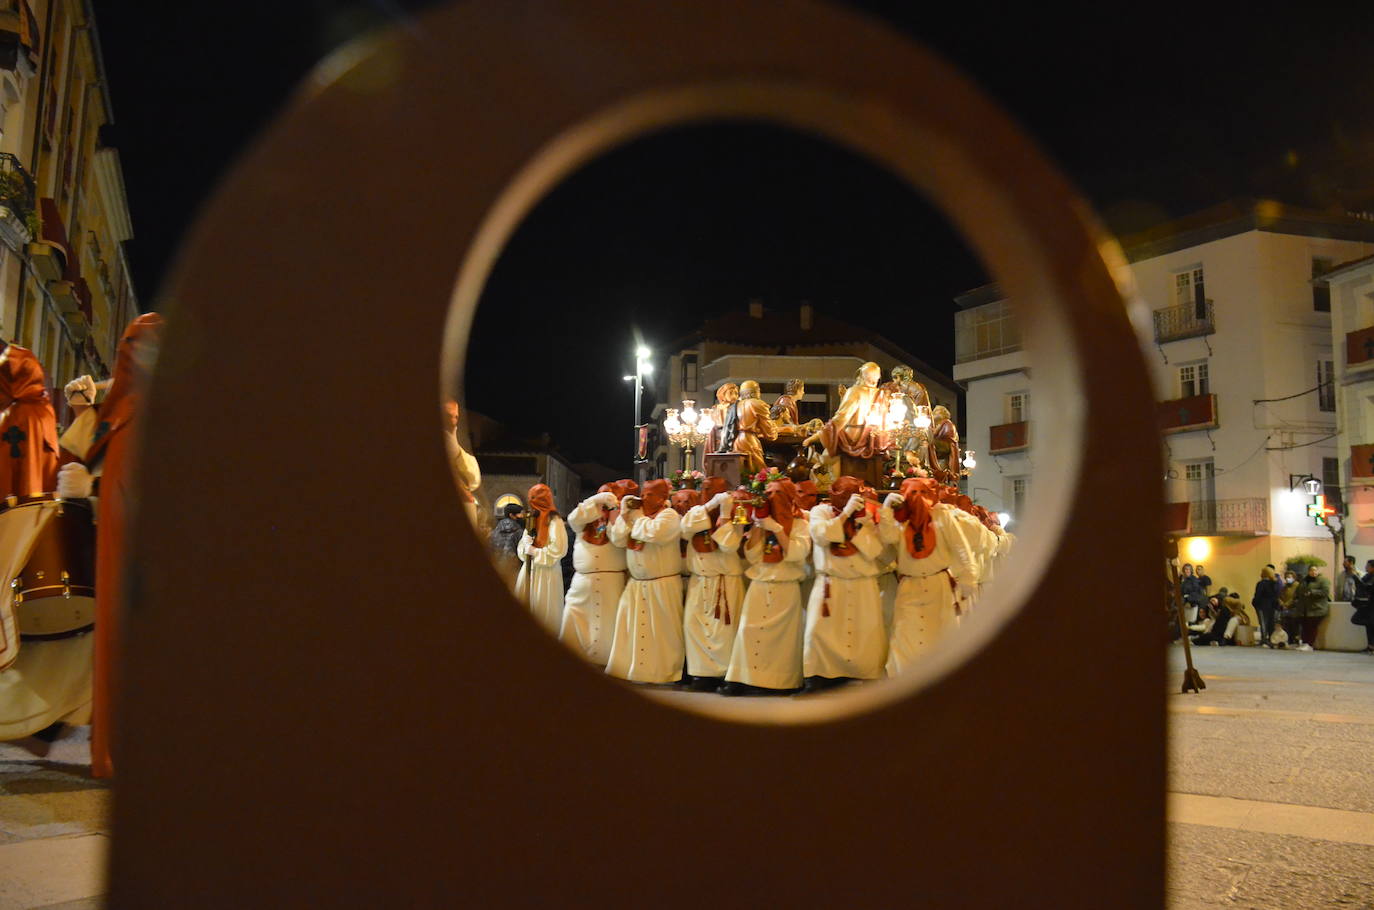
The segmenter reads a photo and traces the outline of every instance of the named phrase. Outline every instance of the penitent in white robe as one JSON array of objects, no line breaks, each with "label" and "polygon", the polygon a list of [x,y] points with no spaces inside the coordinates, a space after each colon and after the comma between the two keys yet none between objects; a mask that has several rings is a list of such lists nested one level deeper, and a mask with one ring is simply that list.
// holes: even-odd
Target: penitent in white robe
[{"label": "penitent in white robe", "polygon": [[593,663],[604,668],[608,660],[617,607],[625,586],[626,570],[625,550],[609,541],[599,545],[587,542],[581,534],[589,524],[594,527],[602,521],[603,513],[600,505],[592,499],[588,499],[572,510],[568,517],[568,525],[574,538],[573,555],[574,575],[566,594],[559,639]]},{"label": "penitent in white robe", "polygon": [[[613,544],[624,547],[629,576],[617,608],[614,630],[606,672],[619,678],[642,683],[669,683],[681,679],[684,661],[682,585],[680,579],[680,516],[666,505],[652,518],[645,517],[642,512],[620,513],[609,532]],[[637,550],[627,547],[631,540],[643,542],[644,548]]]},{"label": "penitent in white robe", "polygon": [[897,546],[899,580],[885,670],[888,676],[896,676],[913,665],[926,652],[957,626],[956,602],[950,579],[971,588],[976,576],[975,556],[947,512],[937,506],[932,511],[936,542],[930,555],[919,559],[912,556],[904,541],[905,525],[896,521],[890,508],[880,509],[880,533],[885,541]]},{"label": "penitent in white robe", "polygon": [[951,504],[940,503],[932,508],[932,515],[943,521],[958,533],[972,558],[972,583],[959,578],[959,587],[955,594],[959,615],[966,615],[976,603],[981,586],[987,579],[987,570],[997,542],[992,534],[977,517]]},{"label": "penitent in white robe", "polygon": [[879,567],[876,560],[883,548],[877,527],[863,518],[859,519],[859,529],[850,542],[859,551],[849,556],[836,555],[830,544],[844,544],[844,519],[841,512],[827,502],[812,508],[809,518],[809,530],[813,545],[812,558],[816,573],[816,582],[807,606],[804,640],[803,671],[806,677],[877,679],[883,676],[888,644],[878,583]]},{"label": "penitent in white robe", "polygon": [[527,532],[523,534],[517,548],[517,554],[521,561],[515,589],[516,597],[526,603],[536,620],[553,635],[558,635],[563,605],[563,577],[560,563],[568,548],[567,531],[562,519],[557,516],[550,516],[545,547],[532,547],[533,540]]},{"label": "penitent in white robe", "polygon": [[[744,565],[737,552],[743,534],[739,527],[728,523],[715,529],[706,506],[696,506],[689,510],[682,521],[682,538],[687,541],[686,560],[691,576],[684,612],[684,627],[687,673],[695,677],[725,677],[738,629],[744,596]],[[718,549],[705,553],[697,552],[690,540],[699,532],[709,532]]]},{"label": "penitent in white robe", "polygon": [[794,519],[787,541],[784,560],[774,563],[764,562],[764,543],[762,538],[752,546],[746,545],[745,553],[749,566],[746,573],[751,582],[746,592],[739,628],[726,675],[728,681],[770,689],[795,689],[802,685],[803,607],[799,589],[810,544],[807,520],[800,517]]}]

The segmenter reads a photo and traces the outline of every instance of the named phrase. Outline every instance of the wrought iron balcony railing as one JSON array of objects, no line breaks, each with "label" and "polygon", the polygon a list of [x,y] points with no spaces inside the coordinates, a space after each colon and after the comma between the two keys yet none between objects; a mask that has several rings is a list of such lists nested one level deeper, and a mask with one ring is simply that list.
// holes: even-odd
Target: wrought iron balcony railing
[{"label": "wrought iron balcony railing", "polygon": [[9,208],[23,221],[28,222],[34,214],[35,206],[35,185],[33,179],[13,153],[0,153],[0,204]]},{"label": "wrought iron balcony railing", "polygon": [[1156,344],[1212,334],[1215,332],[1214,305],[1212,300],[1208,300],[1159,309],[1153,312],[1154,333]]},{"label": "wrought iron balcony railing", "polygon": [[1194,535],[1216,534],[1260,535],[1270,532],[1270,519],[1269,500],[1265,498],[1243,498],[1224,500],[1194,500],[1189,503],[1189,532]]}]

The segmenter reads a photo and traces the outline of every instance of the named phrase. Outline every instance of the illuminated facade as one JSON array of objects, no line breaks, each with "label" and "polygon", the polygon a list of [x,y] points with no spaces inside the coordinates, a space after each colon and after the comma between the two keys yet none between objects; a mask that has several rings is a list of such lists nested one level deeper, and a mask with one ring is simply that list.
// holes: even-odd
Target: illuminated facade
[{"label": "illuminated facade", "polygon": [[[1158,406],[1152,418],[1160,428],[1166,463],[1166,500],[1190,503],[1192,548],[1210,553],[1207,569],[1217,585],[1248,589],[1264,565],[1306,552],[1333,562],[1332,534],[1306,513],[1313,496],[1290,489],[1290,475],[1310,475],[1326,484],[1325,496],[1339,504],[1343,490],[1337,459],[1337,414],[1330,296],[1319,277],[1340,263],[1374,253],[1374,223],[1361,217],[1316,213],[1264,201],[1226,204],[1122,241],[1140,294],[1130,313],[1151,372]],[[1015,321],[1000,290],[990,285],[959,297],[955,378],[966,383],[967,445],[980,453],[980,465],[972,485],[978,502],[1019,515],[1035,477],[1034,412],[1054,404],[1037,398]]]},{"label": "illuminated facade", "polygon": [[[139,312],[124,244],[133,235],[119,157],[111,141],[112,109],[95,20],[88,0],[0,0],[0,223],[0,334],[36,352],[54,390],[81,373],[107,377],[122,329]],[[54,396],[61,422],[65,411],[60,395]]]}]

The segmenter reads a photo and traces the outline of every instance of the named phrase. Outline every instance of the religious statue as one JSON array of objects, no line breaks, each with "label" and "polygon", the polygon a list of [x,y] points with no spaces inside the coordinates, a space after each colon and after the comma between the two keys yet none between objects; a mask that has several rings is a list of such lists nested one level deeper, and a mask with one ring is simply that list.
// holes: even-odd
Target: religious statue
[{"label": "religious statue", "polygon": [[801,423],[797,403],[805,394],[805,386],[802,379],[791,379],[786,382],[783,394],[778,397],[770,409],[770,417],[781,432],[784,427],[795,427]]},{"label": "religious statue", "polygon": [[959,435],[948,409],[941,404],[933,409],[929,441],[927,445],[927,460],[934,479],[944,484],[957,485],[961,473]]},{"label": "religious statue", "polygon": [[746,380],[739,388],[739,399],[736,404],[737,422],[733,451],[746,456],[748,473],[752,474],[766,469],[761,441],[771,441],[777,438],[777,430],[769,416],[770,408],[760,397],[760,386],[756,381]]},{"label": "religious statue", "polygon": [[737,430],[738,401],[740,397],[740,388],[735,383],[727,382],[716,391],[716,405],[711,409],[714,426],[708,442],[708,451],[714,453],[728,453],[733,451]]},{"label": "religious statue", "polygon": [[870,361],[860,368],[854,385],[845,390],[841,403],[833,416],[818,431],[802,442],[805,446],[820,441],[830,462],[840,461],[840,471],[833,471],[834,475],[846,474],[856,476],[871,483],[877,483],[882,474],[882,461],[891,443],[884,431],[889,393],[878,386],[882,368]]}]

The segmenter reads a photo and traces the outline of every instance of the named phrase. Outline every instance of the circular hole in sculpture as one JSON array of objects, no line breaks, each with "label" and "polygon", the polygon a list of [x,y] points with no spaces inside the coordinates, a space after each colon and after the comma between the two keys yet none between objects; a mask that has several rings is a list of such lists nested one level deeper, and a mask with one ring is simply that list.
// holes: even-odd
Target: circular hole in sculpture
[{"label": "circular hole in sculpture", "polygon": [[890,682],[938,679],[996,632],[982,612],[1010,614],[1017,604],[1003,578],[1016,576],[1021,525],[1032,525],[1029,369],[1010,302],[939,211],[900,177],[860,155],[805,132],[760,123],[720,122],[662,129],[605,150],[568,173],[522,213],[483,282],[461,372],[444,404],[445,437],[464,508],[519,609],[561,642],[572,661],[669,704],[726,718],[765,722],[818,721],[872,708],[911,689]]}]

